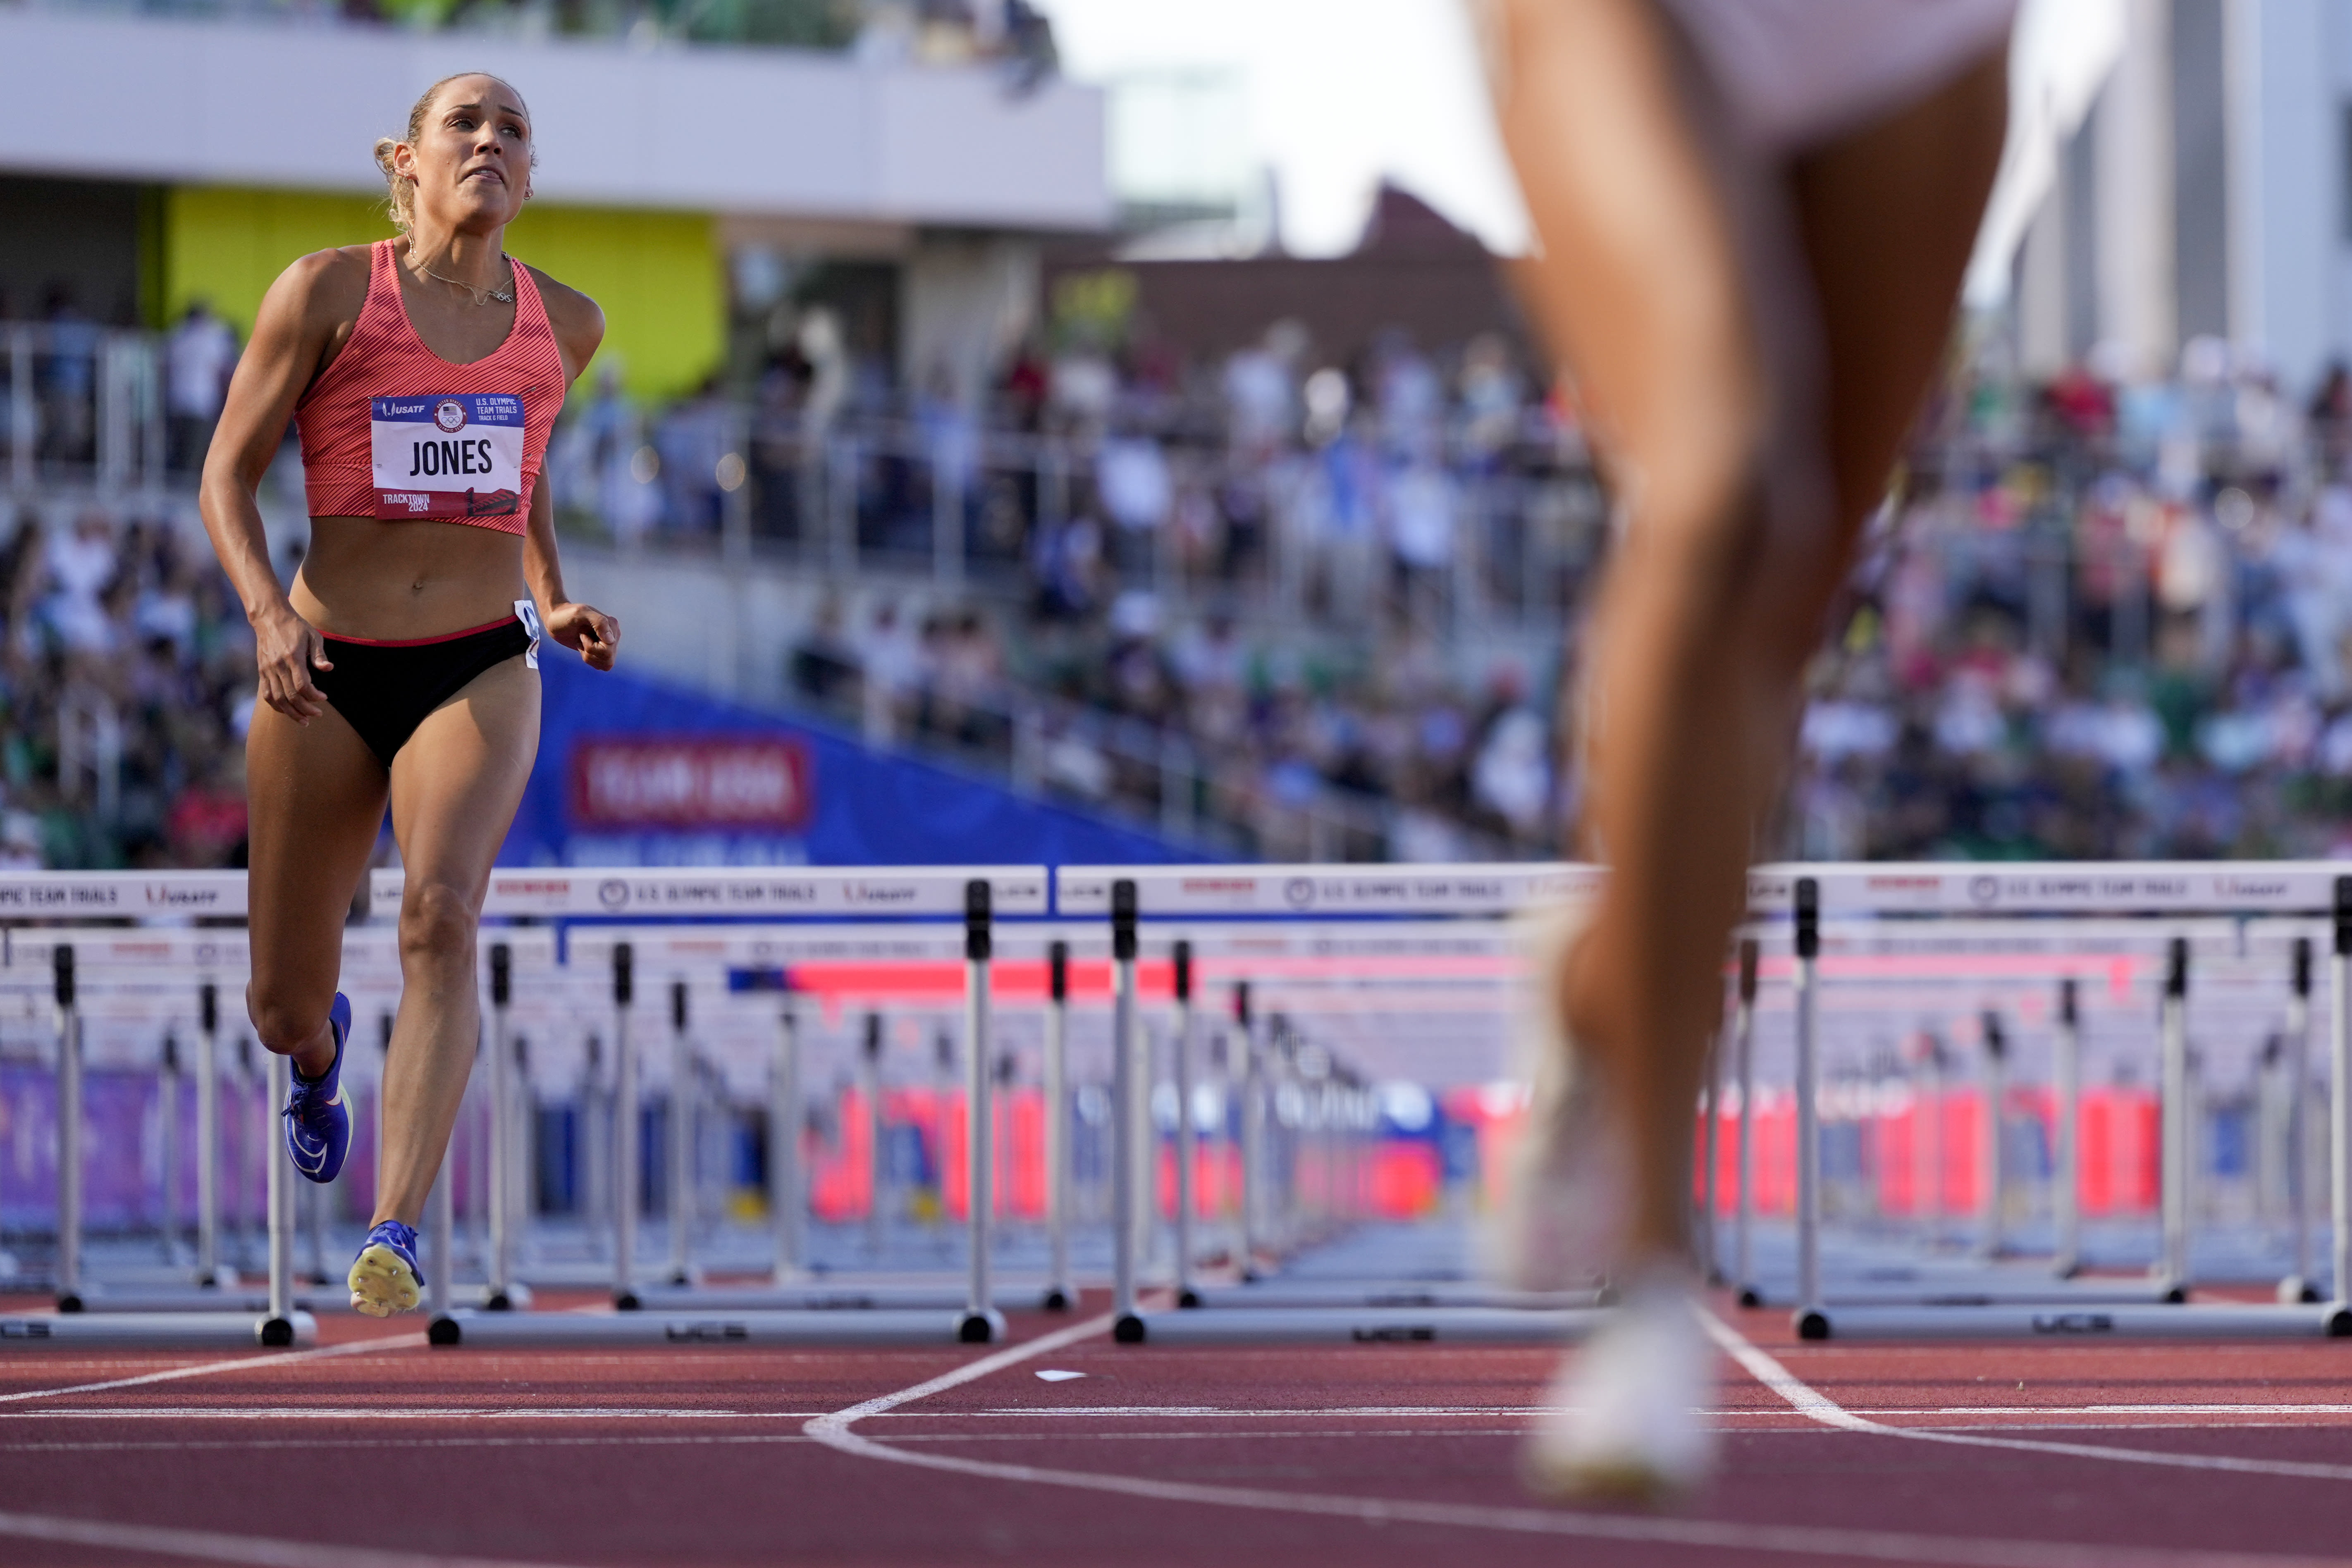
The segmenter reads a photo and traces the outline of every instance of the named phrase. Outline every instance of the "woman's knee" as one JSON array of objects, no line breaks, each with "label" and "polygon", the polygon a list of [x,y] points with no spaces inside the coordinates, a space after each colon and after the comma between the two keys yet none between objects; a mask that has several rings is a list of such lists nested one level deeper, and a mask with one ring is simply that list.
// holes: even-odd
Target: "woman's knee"
[{"label": "woman's knee", "polygon": [[323,990],[316,986],[296,984],[257,973],[247,986],[247,1011],[259,1042],[268,1050],[281,1055],[299,1052],[316,1039],[326,1024],[333,992],[331,981]]},{"label": "woman's knee", "polygon": [[1817,456],[1793,450],[1759,425],[1722,430],[1658,455],[1637,491],[1622,557],[1632,570],[1649,578],[1652,590],[1679,600],[1717,635],[1748,636],[1776,644],[1789,639],[1797,622],[1810,628],[1845,570],[1835,524],[1833,492]]},{"label": "woman's knee", "polygon": [[399,919],[399,944],[404,969],[470,967],[478,917],[472,900],[460,890],[443,883],[411,881],[406,890]]}]

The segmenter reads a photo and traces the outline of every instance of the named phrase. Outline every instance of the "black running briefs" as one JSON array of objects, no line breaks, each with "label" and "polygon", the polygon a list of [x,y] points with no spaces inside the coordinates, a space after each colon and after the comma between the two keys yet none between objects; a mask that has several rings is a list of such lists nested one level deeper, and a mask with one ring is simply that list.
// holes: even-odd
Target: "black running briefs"
[{"label": "black running briefs", "polygon": [[311,671],[314,683],[388,770],[395,755],[426,717],[479,675],[508,659],[529,653],[534,638],[518,616],[445,637],[414,642],[378,642],[326,636],[327,655],[334,668]]}]

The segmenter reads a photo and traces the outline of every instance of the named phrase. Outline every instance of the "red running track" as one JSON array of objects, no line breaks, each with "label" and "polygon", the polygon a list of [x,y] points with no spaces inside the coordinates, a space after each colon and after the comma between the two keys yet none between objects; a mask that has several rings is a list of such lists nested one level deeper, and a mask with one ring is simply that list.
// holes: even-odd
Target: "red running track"
[{"label": "red running track", "polygon": [[1657,1512],[1566,1509],[1532,1501],[1512,1479],[1514,1447],[1553,1362],[1543,1351],[1494,1348],[1175,1349],[1114,1345],[1100,1317],[1018,1319],[1007,1350],[789,1352],[722,1347],[568,1352],[427,1349],[417,1324],[327,1319],[317,1351],[231,1355],[12,1350],[0,1358],[0,1564],[233,1562],[393,1568],[450,1561],[505,1564],[973,1563],[1424,1563],[1468,1549],[1479,1566],[1866,1562],[2073,1568],[2352,1562],[2352,1340],[2254,1345],[2012,1344],[1924,1348],[1792,1343],[1781,1315],[1718,1304],[1744,1364],[1727,1359],[1714,1418],[1726,1433],[1725,1475],[1691,1507]]}]

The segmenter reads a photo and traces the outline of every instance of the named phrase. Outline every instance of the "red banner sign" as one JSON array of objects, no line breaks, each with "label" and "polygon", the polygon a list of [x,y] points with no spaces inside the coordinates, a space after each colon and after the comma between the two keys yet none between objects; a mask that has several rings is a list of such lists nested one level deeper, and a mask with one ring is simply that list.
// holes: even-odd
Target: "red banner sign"
[{"label": "red banner sign", "polygon": [[574,823],[585,827],[675,829],[760,829],[794,832],[806,826],[812,807],[809,761],[801,744],[777,737],[666,737],[583,738],[571,751],[571,808]]}]

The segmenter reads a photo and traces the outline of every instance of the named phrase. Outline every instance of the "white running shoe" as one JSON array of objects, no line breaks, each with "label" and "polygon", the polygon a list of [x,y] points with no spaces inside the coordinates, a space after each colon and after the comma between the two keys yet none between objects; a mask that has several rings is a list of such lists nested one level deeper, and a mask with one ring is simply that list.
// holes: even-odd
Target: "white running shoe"
[{"label": "white running shoe", "polygon": [[1632,1195],[1632,1155],[1625,1131],[1611,1114],[1597,1076],[1581,1058],[1560,1015],[1560,976],[1568,951],[1588,921],[1584,909],[1568,906],[1536,919],[1529,932],[1529,975],[1517,1029],[1518,1076],[1530,1086],[1527,1118],[1508,1159],[1502,1200],[1490,1237],[1493,1268],[1505,1285],[1528,1291],[1557,1291],[1601,1285],[1621,1251]]},{"label": "white running shoe", "polygon": [[1660,1270],[1630,1290],[1580,1352],[1571,1352],[1546,1392],[1543,1411],[1521,1455],[1522,1473],[1531,1489],[1553,1498],[1607,1499],[1643,1503],[1668,1502],[1697,1491],[1714,1471],[1718,1438],[1704,1414],[1717,1394],[1717,1351],[1697,1319],[1694,1288],[1679,1271]]}]

